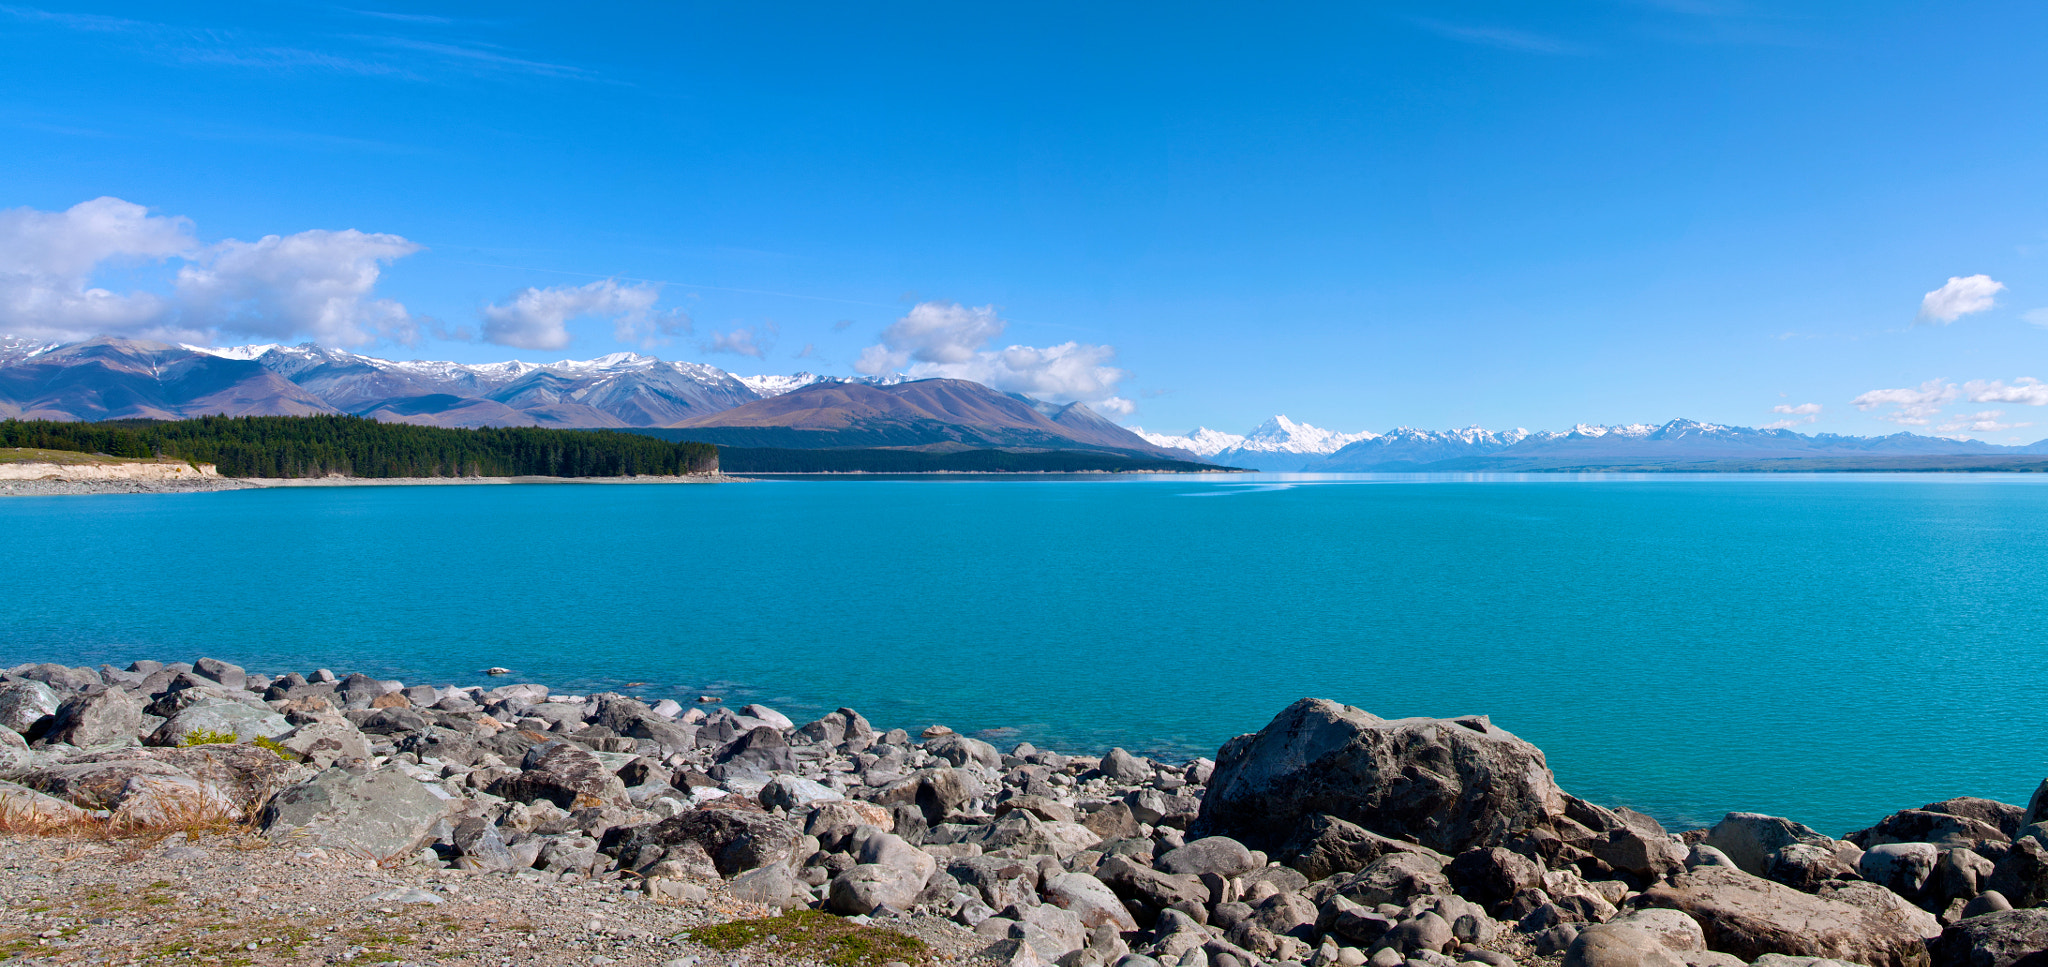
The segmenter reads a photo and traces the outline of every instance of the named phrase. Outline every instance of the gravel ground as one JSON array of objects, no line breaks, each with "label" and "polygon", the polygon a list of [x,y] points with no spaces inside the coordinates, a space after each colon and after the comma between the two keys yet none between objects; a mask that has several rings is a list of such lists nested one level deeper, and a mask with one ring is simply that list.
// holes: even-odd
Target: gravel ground
[{"label": "gravel ground", "polygon": [[[189,843],[182,834],[157,843],[0,836],[0,964],[218,964],[244,967],[330,963],[445,965],[567,964],[690,967],[804,967],[820,961],[763,943],[725,952],[688,940],[686,931],[731,920],[772,915],[773,911],[712,892],[706,900],[685,905],[659,905],[626,881],[551,881],[546,874],[514,876],[416,867],[376,868],[359,859],[265,845],[252,837],[203,835]],[[935,964],[973,963],[983,943],[949,922],[918,918],[888,922],[891,928],[926,939]]]},{"label": "gravel ground", "polygon": [[183,480],[151,480],[145,479],[89,480],[35,479],[0,480],[0,496],[53,496],[149,493],[181,493],[248,489],[259,485],[228,478],[200,478]]}]

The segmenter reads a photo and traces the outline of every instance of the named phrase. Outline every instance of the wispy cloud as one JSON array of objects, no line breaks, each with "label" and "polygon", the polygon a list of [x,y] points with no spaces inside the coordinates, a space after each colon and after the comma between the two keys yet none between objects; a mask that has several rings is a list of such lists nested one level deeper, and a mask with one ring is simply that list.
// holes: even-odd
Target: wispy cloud
[{"label": "wispy cloud", "polygon": [[1445,38],[1465,43],[1519,52],[1552,55],[1582,55],[1590,51],[1582,45],[1531,32],[1498,26],[1457,24],[1439,20],[1418,17],[1411,20],[1415,25]]},{"label": "wispy cloud", "polygon": [[758,326],[738,326],[728,331],[711,333],[708,339],[700,343],[700,349],[706,353],[729,354],[761,359],[772,349],[780,330],[773,322],[766,322]]},{"label": "wispy cloud", "polygon": [[2008,384],[1998,380],[1986,381],[1978,380],[1965,383],[1962,388],[1965,395],[1971,402],[1986,403],[2015,403],[2033,406],[2048,405],[2048,384],[2034,378],[2021,377]]},{"label": "wispy cloud", "polygon": [[1823,410],[1823,405],[1816,403],[1806,403],[1797,405],[1781,404],[1773,407],[1771,412],[1788,417],[1765,425],[1761,428],[1768,430],[1783,429],[1815,422],[1819,419],[1819,415]]},{"label": "wispy cloud", "polygon": [[[0,4],[0,16],[52,28],[124,38],[137,55],[180,64],[216,66],[287,73],[313,71],[424,81],[445,73],[519,75],[587,81],[606,80],[592,69],[525,58],[506,48],[469,39],[429,39],[387,34],[355,34],[317,37],[312,45],[282,41],[276,37],[236,28],[198,27]],[[401,25],[432,29],[446,27],[456,22],[443,17],[341,8],[341,12]]]}]

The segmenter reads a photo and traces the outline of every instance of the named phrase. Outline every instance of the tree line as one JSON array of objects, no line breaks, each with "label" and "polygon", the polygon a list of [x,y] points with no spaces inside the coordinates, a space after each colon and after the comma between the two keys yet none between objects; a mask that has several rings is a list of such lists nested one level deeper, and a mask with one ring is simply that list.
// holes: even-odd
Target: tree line
[{"label": "tree line", "polygon": [[367,478],[493,476],[609,477],[639,475],[670,476],[718,471],[718,449],[710,444],[666,441],[642,435],[607,431],[524,428],[455,429],[380,422],[354,416],[218,416],[179,421],[122,420],[97,423],[0,420],[0,447],[23,447],[98,454],[129,459],[169,458],[216,466],[223,476],[301,478],[335,475]]}]

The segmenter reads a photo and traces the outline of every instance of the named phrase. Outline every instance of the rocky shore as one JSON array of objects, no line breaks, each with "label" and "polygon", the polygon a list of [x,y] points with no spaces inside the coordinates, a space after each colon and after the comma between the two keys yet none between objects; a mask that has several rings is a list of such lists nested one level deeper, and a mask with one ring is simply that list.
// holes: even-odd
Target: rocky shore
[{"label": "rocky shore", "polygon": [[561,695],[535,684],[430,687],[320,671],[272,678],[207,659],[87,669],[35,663],[0,672],[0,957],[20,962],[422,963],[795,964],[985,963],[1074,967],[1250,967],[1256,965],[1671,967],[2037,967],[2048,950],[2048,795],[2024,807],[1967,797],[1905,810],[1838,839],[1772,815],[1735,812],[1710,828],[1671,833],[1648,816],[1588,803],[1559,790],[1540,751],[1483,718],[1383,720],[1356,708],[1306,698],[1207,759],[1165,764],[1114,749],[1101,757],[995,745],[942,728],[878,730],[850,708],[801,724],[760,705],[646,703],[622,694]]}]

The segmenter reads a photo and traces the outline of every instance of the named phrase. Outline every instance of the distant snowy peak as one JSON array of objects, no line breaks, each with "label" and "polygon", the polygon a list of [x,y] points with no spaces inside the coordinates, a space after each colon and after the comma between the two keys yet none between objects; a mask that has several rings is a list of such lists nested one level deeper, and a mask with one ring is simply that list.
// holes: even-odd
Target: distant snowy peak
[{"label": "distant snowy peak", "polygon": [[802,372],[792,375],[768,375],[742,376],[735,374],[734,378],[761,397],[768,398],[782,395],[817,383],[827,378],[808,372]]},{"label": "distant snowy peak", "polygon": [[1325,454],[1332,453],[1351,443],[1375,438],[1380,435],[1368,431],[1346,434],[1296,422],[1283,415],[1276,415],[1255,428],[1237,448],[1244,451],[1310,454]]},{"label": "distant snowy peak", "polygon": [[0,334],[0,363],[12,362],[33,357],[57,348],[59,344],[43,342],[22,337]]},{"label": "distant snowy peak", "polygon": [[1141,427],[1133,426],[1127,428],[1156,446],[1187,451],[1203,457],[1209,457],[1241,445],[1247,438],[1238,435],[1201,427],[1185,435],[1174,435],[1145,432]]},{"label": "distant snowy peak", "polygon": [[1206,457],[1229,453],[1320,455],[1332,453],[1353,442],[1375,438],[1379,435],[1371,432],[1341,433],[1294,421],[1283,415],[1275,415],[1244,436],[1201,427],[1185,435],[1150,434],[1139,427],[1128,428],[1158,446],[1185,450]]}]

